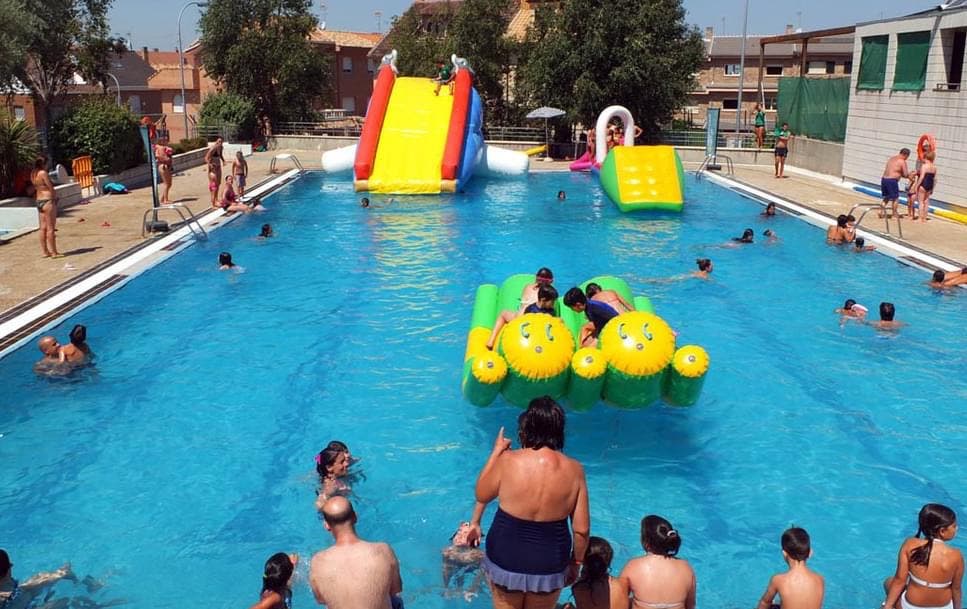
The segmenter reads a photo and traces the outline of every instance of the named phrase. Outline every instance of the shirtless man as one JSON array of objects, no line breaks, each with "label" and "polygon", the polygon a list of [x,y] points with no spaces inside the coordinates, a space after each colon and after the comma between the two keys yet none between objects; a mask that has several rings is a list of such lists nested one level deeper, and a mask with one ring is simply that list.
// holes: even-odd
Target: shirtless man
[{"label": "shirtless man", "polygon": [[57,213],[57,199],[55,189],[46,169],[47,165],[47,158],[41,155],[35,161],[30,178],[35,190],[35,200],[39,217],[39,234],[44,257],[57,258],[64,257],[57,250],[55,236]]},{"label": "shirtless man", "polygon": [[325,502],[322,509],[325,527],[333,535],[335,542],[333,546],[314,555],[310,564],[310,584],[317,602],[333,609],[386,609],[403,607],[398,595],[403,591],[398,560],[388,544],[365,542],[358,537],[355,530],[356,515],[349,500],[341,496],[335,496]]},{"label": "shirtless man", "polygon": [[33,369],[36,374],[47,376],[57,376],[69,374],[72,366],[67,362],[63,348],[53,336],[44,336],[38,342],[38,348],[43,355],[43,358],[35,363]]},{"label": "shirtless man", "polygon": [[[909,173],[907,163],[910,153],[909,148],[902,148],[897,155],[893,156],[887,161],[881,181],[881,193],[883,202],[885,206],[891,207],[893,217],[898,217],[899,181],[900,178],[909,178]],[[881,210],[881,218],[884,214]]]},{"label": "shirtless man", "polygon": [[895,320],[895,307],[893,303],[885,302],[881,302],[879,306],[880,321],[868,322],[879,330],[897,330],[906,324],[902,322]]},{"label": "shirtless man", "polygon": [[962,285],[967,285],[967,267],[958,271],[953,271],[945,272],[941,270],[936,270],[932,275],[932,280],[927,283],[931,288],[940,289]]}]

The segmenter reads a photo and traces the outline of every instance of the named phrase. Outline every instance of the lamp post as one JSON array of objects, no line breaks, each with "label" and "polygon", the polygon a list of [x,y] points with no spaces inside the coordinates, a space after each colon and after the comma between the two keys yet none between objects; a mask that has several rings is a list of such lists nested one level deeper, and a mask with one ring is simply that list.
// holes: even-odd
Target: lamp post
[{"label": "lamp post", "polygon": [[178,41],[180,70],[181,86],[182,108],[184,121],[184,137],[189,138],[188,128],[187,103],[185,93],[184,62],[184,52],[181,33],[181,21],[184,11],[190,6],[194,5],[200,8],[206,8],[209,2],[190,1],[185,4],[179,13],[178,22]]},{"label": "lamp post", "polygon": [[116,76],[108,72],[105,74],[110,77],[114,80],[116,87],[116,102],[118,107],[122,106],[121,98],[121,94],[120,85],[118,80]]},{"label": "lamp post", "polygon": [[747,36],[747,32],[749,5],[749,0],[745,0],[744,17],[742,35],[742,44],[740,54],[740,64],[736,114],[736,128],[735,128],[737,144],[740,146],[740,128],[742,108],[743,85],[744,79],[745,55]]}]

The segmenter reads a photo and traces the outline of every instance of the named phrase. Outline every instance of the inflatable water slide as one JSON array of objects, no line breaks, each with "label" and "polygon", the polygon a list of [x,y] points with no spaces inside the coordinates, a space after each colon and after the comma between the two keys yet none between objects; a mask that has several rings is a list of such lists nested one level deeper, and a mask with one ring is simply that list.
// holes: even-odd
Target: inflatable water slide
[{"label": "inflatable water slide", "polygon": [[[680,159],[673,146],[635,146],[634,141],[635,124],[631,112],[621,106],[610,106],[599,115],[595,127],[595,158],[591,159],[588,152],[569,166],[572,171],[593,171],[598,173],[602,187],[611,200],[623,211],[652,210],[681,211],[684,203],[684,170]],[[619,118],[624,126],[623,145],[608,147],[607,136],[608,123],[614,118]]]},{"label": "inflatable water slide", "polygon": [[357,145],[325,152],[322,157],[323,169],[331,173],[353,169],[355,190],[391,194],[432,194],[462,191],[475,173],[484,173],[491,176],[516,176],[526,174],[528,167],[526,154],[487,146],[483,138],[483,103],[473,84],[473,73],[466,61],[455,56],[450,58],[455,71],[452,83],[439,86],[432,78],[400,77],[396,67],[396,50],[384,57],[378,73],[360,137]]}]

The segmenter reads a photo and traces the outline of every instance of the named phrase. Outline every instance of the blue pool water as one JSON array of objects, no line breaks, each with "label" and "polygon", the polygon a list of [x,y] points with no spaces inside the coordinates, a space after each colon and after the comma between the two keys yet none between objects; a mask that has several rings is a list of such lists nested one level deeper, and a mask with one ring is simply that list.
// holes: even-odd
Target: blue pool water
[{"label": "blue pool water", "polygon": [[[688,410],[658,406],[630,413],[602,406],[568,418],[567,452],[586,464],[594,532],[616,546],[614,571],[638,552],[638,522],[647,512],[666,515],[682,533],[683,555],[697,570],[700,607],[752,607],[781,561],[778,536],[791,523],[806,527],[813,536],[815,568],[827,576],[827,607],[876,606],[902,537],[916,532],[916,512],[925,501],[943,502],[967,514],[961,466],[967,459],[967,428],[960,413],[967,400],[965,294],[938,295],[923,287],[926,275],[878,254],[859,255],[825,245],[821,231],[791,217],[760,218],[761,205],[691,177],[685,214],[657,218],[619,214],[588,175],[548,174],[517,182],[476,182],[465,196],[407,200],[382,209],[360,210],[350,183],[308,175],[267,199],[268,213],[240,219],[57,327],[60,338],[78,321],[87,324],[98,367],[77,382],[49,382],[29,372],[39,353],[31,344],[0,362],[0,546],[9,549],[20,577],[71,560],[77,572],[105,582],[96,593],[64,582],[55,594],[144,607],[243,607],[257,600],[263,560],[280,549],[307,557],[330,542],[314,511],[314,454],[334,437],[349,443],[367,478],[354,488],[362,536],[391,542],[400,557],[409,607],[489,607],[486,594],[470,603],[442,598],[439,552],[460,520],[470,517],[473,481],[501,424],[513,430],[518,411],[500,400],[486,410],[473,407],[460,397],[460,371],[475,286],[549,265],[563,288],[601,273],[620,275],[680,332],[680,341],[705,345],[713,365],[700,403]],[[892,300],[909,326],[892,336],[853,324],[841,328],[832,310],[850,296],[874,310],[881,300]],[[710,249],[747,226],[778,231],[780,244]],[[650,282],[693,270],[696,257],[714,258],[714,281]],[[219,273],[214,260],[229,249],[245,273]],[[306,584],[297,583],[295,607],[315,605]],[[266,243],[252,239],[267,220],[279,235]],[[554,198],[561,187],[569,193],[564,204]]]}]

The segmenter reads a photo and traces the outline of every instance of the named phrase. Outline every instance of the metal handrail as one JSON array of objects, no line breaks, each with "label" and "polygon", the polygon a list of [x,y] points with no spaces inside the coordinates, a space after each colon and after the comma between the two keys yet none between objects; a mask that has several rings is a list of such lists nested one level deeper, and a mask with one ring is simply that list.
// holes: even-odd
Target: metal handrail
[{"label": "metal handrail", "polygon": [[[182,219],[182,223],[188,227],[190,231],[197,240],[208,240],[208,235],[195,214],[186,205],[179,203],[170,203],[147,209],[143,215],[141,236],[144,238],[146,233],[146,221],[149,213],[165,210],[175,210]],[[182,210],[186,210],[189,213],[187,218]],[[197,227],[197,231],[192,225],[193,222]]]},{"label": "metal handrail", "polygon": [[706,156],[702,163],[696,171],[695,175],[700,178],[703,172],[711,170],[710,166],[712,165],[720,158],[725,160],[727,169],[728,175],[734,175],[734,168],[732,159],[729,156],[717,154],[715,155],[710,155]]},{"label": "metal handrail", "polygon": [[278,160],[291,160],[293,162],[300,172],[306,171],[297,156],[291,153],[282,153],[284,154],[279,154],[273,157],[270,163],[269,173],[276,173],[276,165]]},{"label": "metal handrail", "polygon": [[[891,234],[889,220],[888,209],[883,201],[875,203],[863,203],[855,204],[846,215],[852,215],[855,210],[859,208],[866,208],[857,220],[854,226],[854,231],[859,228],[866,215],[873,209],[878,209],[883,215],[887,234]],[[896,218],[898,232],[898,236],[903,239],[902,229],[902,225],[899,214]]]}]

